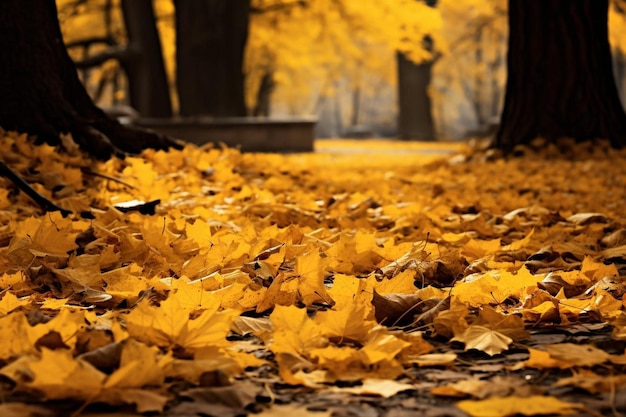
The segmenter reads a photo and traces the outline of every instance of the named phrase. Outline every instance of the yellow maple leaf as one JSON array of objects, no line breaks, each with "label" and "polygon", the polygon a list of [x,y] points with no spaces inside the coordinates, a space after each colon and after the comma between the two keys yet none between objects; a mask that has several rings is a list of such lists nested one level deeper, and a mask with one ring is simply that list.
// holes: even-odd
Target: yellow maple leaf
[{"label": "yellow maple leaf", "polygon": [[284,352],[276,354],[275,358],[278,365],[278,369],[280,377],[285,383],[293,385],[300,385],[312,388],[321,388],[323,383],[328,382],[328,372],[324,370],[311,370],[314,366],[310,361],[298,355]]},{"label": "yellow maple leaf", "polygon": [[328,341],[323,335],[319,325],[309,318],[305,310],[292,306],[276,306],[270,316],[274,329],[273,339],[270,346],[270,350],[275,353],[287,353],[304,356],[308,354],[309,350],[327,345]]},{"label": "yellow maple leaf", "polygon": [[276,305],[282,305],[284,306],[296,304],[298,300],[298,281],[291,279],[284,273],[279,273],[262,296],[256,307],[256,312],[262,312],[270,309]]},{"label": "yellow maple leaf", "polygon": [[8,273],[0,273],[0,288],[11,288],[14,290],[18,290],[27,287],[28,283],[24,274],[20,272],[12,273]]},{"label": "yellow maple leaf", "polygon": [[82,222],[73,223],[69,218],[63,218],[59,212],[51,212],[48,216],[38,219],[31,217],[17,224],[15,230],[15,234],[11,240],[8,250],[9,255],[13,256],[19,263],[25,262],[29,263],[33,257],[67,257],[68,252],[76,248],[75,238],[78,232],[75,228],[81,226]]},{"label": "yellow maple leaf", "polygon": [[372,328],[376,326],[376,322],[372,320],[367,320],[366,317],[370,310],[364,305],[358,305],[355,303],[338,310],[328,310],[319,312],[314,319],[322,333],[332,341],[339,344],[344,343],[355,343],[353,342],[364,343],[368,338],[368,333]]},{"label": "yellow maple leaf", "polygon": [[188,349],[198,349],[208,347],[225,347],[230,345],[230,342],[225,339],[230,331],[231,323],[241,313],[236,310],[230,310],[218,311],[219,307],[216,305],[201,312],[200,316],[192,320],[188,321],[184,332],[180,337],[180,345]]},{"label": "yellow maple leaf", "polygon": [[332,247],[325,251],[329,258],[330,266],[334,271],[347,274],[362,273],[367,271],[371,271],[377,267],[382,258],[377,252],[378,248],[375,241],[374,233],[358,230],[355,234],[343,233],[340,236],[338,241],[334,243]]},{"label": "yellow maple leaf", "polygon": [[416,389],[413,385],[385,379],[371,379],[365,379],[362,384],[354,387],[344,388],[335,387],[330,391],[341,393],[349,393],[359,395],[373,396],[372,395],[388,398],[393,396],[403,391]]},{"label": "yellow maple leaf", "polygon": [[587,256],[582,260],[581,270],[580,272],[595,281],[599,280],[606,277],[612,277],[619,276],[616,265],[612,263],[608,264],[594,260],[591,256]]},{"label": "yellow maple leaf", "polygon": [[170,362],[166,356],[163,361],[159,357],[159,350],[155,347],[149,347],[142,343],[132,339],[124,340],[120,360],[119,369],[115,370],[106,380],[104,384],[104,388],[138,388],[148,385],[162,385],[165,375],[163,368]]},{"label": "yellow maple leaf", "polygon": [[212,245],[211,244],[211,237],[212,239],[211,227],[209,223],[201,219],[196,219],[193,223],[185,225],[185,232],[188,238],[195,242],[200,248]]},{"label": "yellow maple leaf", "polygon": [[26,298],[27,299],[20,299],[11,292],[5,292],[0,301],[0,316],[3,316],[21,307],[29,305],[30,301]]},{"label": "yellow maple leaf", "polygon": [[48,332],[43,326],[30,326],[25,315],[17,313],[0,318],[0,337],[3,341],[0,345],[0,359],[6,360],[16,356],[37,352],[35,344],[38,339]]},{"label": "yellow maple leaf", "polygon": [[[221,299],[224,296],[216,296],[211,291],[207,291],[204,287],[204,281],[198,282],[191,282],[188,277],[183,276],[175,280],[172,280],[171,285],[173,294],[183,309],[190,311],[207,309],[211,309],[220,305]],[[221,282],[221,276],[215,279]]]},{"label": "yellow maple leaf", "polygon": [[422,367],[435,366],[443,366],[448,367],[453,365],[457,358],[457,354],[452,353],[442,354],[426,354],[408,358],[404,362],[410,362]]},{"label": "yellow maple leaf", "polygon": [[468,279],[455,285],[452,291],[452,295],[459,301],[475,307],[491,304],[498,304],[509,297],[521,298],[528,288],[534,288],[537,282],[541,281],[543,275],[533,275],[525,268],[521,268],[515,273],[502,270],[491,270]]},{"label": "yellow maple leaf", "polygon": [[[392,294],[390,293],[401,294],[411,294],[415,293],[417,289],[414,283],[416,274],[414,270],[406,270],[396,274],[391,278],[384,278],[379,281],[373,273],[367,279],[368,288],[371,292],[375,288],[376,292],[381,295]],[[425,287],[429,289],[433,287]]]},{"label": "yellow maple leaf", "polygon": [[370,280],[376,281],[373,275],[366,280],[360,279],[355,276],[335,273],[332,286],[328,291],[329,295],[335,303],[333,307],[337,310],[341,310],[345,307],[355,304],[366,306],[370,306],[368,310],[371,310],[371,301],[373,292],[370,288]]},{"label": "yellow maple leaf", "polygon": [[85,311],[72,309],[62,309],[57,316],[45,324],[36,326],[45,329],[46,333],[55,333],[59,335],[59,338],[62,343],[71,348],[75,347],[79,330],[86,327],[85,318]]},{"label": "yellow maple leaf", "polygon": [[124,318],[129,333],[138,340],[150,344],[155,344],[159,346],[168,347],[174,345],[179,338],[185,328],[189,319],[189,311],[183,308],[176,297],[169,297],[158,306],[160,307],[152,306],[148,300],[144,300]]},{"label": "yellow maple leaf", "polygon": [[170,296],[157,307],[152,305],[146,300],[139,303],[137,307],[125,317],[127,329],[132,336],[145,343],[172,348],[177,346],[189,349],[196,349],[209,346],[227,346],[226,335],[230,330],[230,321],[240,313],[234,310],[218,312],[219,304],[214,304],[211,308],[204,310],[195,320],[190,320],[188,309],[183,308],[175,294]]},{"label": "yellow maple leaf", "polygon": [[318,252],[314,250],[296,258],[295,274],[298,284],[298,291],[300,298],[304,304],[308,306],[315,302],[321,301],[332,305],[333,301],[328,293],[324,284],[324,276],[328,262],[327,258],[321,258]]},{"label": "yellow maple leaf", "polygon": [[613,392],[626,385],[626,375],[599,375],[588,369],[573,370],[573,375],[570,377],[560,379],[552,385],[556,387],[571,386],[579,388],[593,394]]},{"label": "yellow maple leaf", "polygon": [[[47,399],[70,399],[91,400],[101,392],[106,375],[99,371],[90,364],[80,359],[73,358],[71,352],[65,349],[51,350],[43,348],[41,352],[41,357],[25,356],[0,370],[1,373],[17,382],[22,389],[34,389],[43,393]],[[28,375],[32,375],[32,380],[23,381],[20,375]]]},{"label": "yellow maple leaf", "polygon": [[275,417],[293,415],[291,416],[306,417],[331,417],[332,413],[330,410],[326,411],[311,411],[304,405],[279,405],[273,404],[270,408],[255,415],[257,417]]},{"label": "yellow maple leaf", "polygon": [[55,310],[59,310],[64,306],[67,304],[70,299],[71,298],[64,298],[60,299],[54,298],[46,298],[40,306],[41,309]]},{"label": "yellow maple leaf", "polygon": [[256,361],[244,352],[237,352],[230,349],[236,349],[236,345],[226,350],[216,347],[207,347],[201,348],[195,351],[192,359],[180,359],[176,358],[172,359],[168,356],[164,368],[165,375],[169,378],[182,378],[195,384],[199,384],[202,375],[208,372],[218,372],[224,377],[228,379],[238,374],[247,366],[260,366],[258,362],[265,363],[262,361]]},{"label": "yellow maple leaf", "polygon": [[509,337],[515,341],[522,341],[530,338],[530,333],[526,330],[522,318],[513,314],[502,314],[488,306],[483,308],[480,310],[479,317],[472,323],[475,325],[483,325],[499,332]]},{"label": "yellow maple leaf", "polygon": [[142,292],[147,290],[154,285],[150,280],[133,273],[131,268],[120,268],[115,270],[110,271],[100,274],[100,277],[105,284],[105,292],[113,297],[114,302],[119,303],[126,300],[130,305],[134,305]]},{"label": "yellow maple leaf", "polygon": [[472,416],[479,417],[504,417],[522,414],[527,416],[553,414],[558,415],[565,415],[584,410],[584,406],[579,403],[569,403],[550,396],[536,396],[522,397],[512,396],[510,397],[495,397],[483,400],[467,400],[456,403],[457,407]]},{"label": "yellow maple leaf", "polygon": [[370,332],[368,341],[359,352],[364,363],[370,365],[385,361],[392,361],[403,350],[411,346],[411,343],[407,342],[392,334],[385,328],[381,326],[378,326]]},{"label": "yellow maple leaf", "polygon": [[314,348],[309,350],[308,355],[317,367],[326,370],[325,378],[327,381],[335,379],[338,380],[345,380],[358,379],[355,370],[359,369],[363,367],[359,356],[358,349],[350,346],[341,346],[330,345],[320,348]]},{"label": "yellow maple leaf", "polygon": [[624,305],[623,301],[615,298],[612,294],[605,290],[601,288],[597,288],[592,301],[592,305],[594,309],[600,313],[605,320],[609,320],[619,315],[621,309]]},{"label": "yellow maple leaf", "polygon": [[471,239],[464,245],[461,253],[465,256],[470,260],[474,260],[482,257],[486,255],[493,254],[502,249],[501,243],[500,239],[487,240],[483,240]]},{"label": "yellow maple leaf", "polygon": [[456,336],[451,340],[461,342],[465,344],[465,350],[474,349],[482,351],[492,356],[500,353],[508,349],[509,345],[513,342],[513,339],[497,331],[487,327],[479,325],[471,325],[460,335]]},{"label": "yellow maple leaf", "polygon": [[611,356],[604,351],[591,345],[580,345],[569,343],[562,343],[560,344],[554,344],[546,345],[545,348],[551,358],[561,362],[570,363],[576,366],[595,366],[607,362]]},{"label": "yellow maple leaf", "polygon": [[546,351],[537,349],[529,348],[529,358],[525,361],[519,363],[514,366],[513,369],[522,369],[525,367],[540,369],[558,368],[565,369],[573,367],[573,363],[554,358]]}]

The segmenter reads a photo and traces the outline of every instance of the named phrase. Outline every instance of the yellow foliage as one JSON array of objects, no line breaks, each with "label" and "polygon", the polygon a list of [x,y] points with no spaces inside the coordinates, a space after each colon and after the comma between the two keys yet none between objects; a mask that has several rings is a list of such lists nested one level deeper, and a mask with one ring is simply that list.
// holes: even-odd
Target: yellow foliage
[{"label": "yellow foliage", "polygon": [[[245,65],[247,100],[250,109],[255,104],[257,91],[263,76],[267,73],[273,74],[274,82],[281,86],[282,98],[293,104],[309,102],[302,99],[316,93],[331,94],[335,81],[350,78],[353,85],[368,89],[368,84],[362,80],[374,75],[392,83],[395,79],[395,67],[388,64],[395,51],[401,51],[416,62],[431,59],[434,51],[423,47],[424,36],[430,36],[435,42],[437,51],[445,50],[445,41],[440,35],[442,23],[438,9],[429,7],[422,1],[404,0],[389,2],[346,0],[314,0],[303,5],[297,2],[278,0],[254,0],[251,7],[258,12],[251,13]],[[110,35],[119,43],[125,43],[125,31],[118,0],[111,2],[109,28],[105,16],[105,0],[91,0],[79,5],[69,0],[58,0],[57,4],[65,42]],[[172,0],[158,0],[154,2],[157,27],[160,35],[167,74],[173,85],[175,70],[175,39],[174,8]],[[91,82],[97,81],[105,70],[94,69],[91,75]],[[103,47],[95,47],[89,53],[97,53]],[[311,109],[302,108],[302,113],[308,113]],[[81,58],[77,52],[74,57]]]},{"label": "yellow foliage", "polygon": [[388,2],[349,0],[314,0],[302,5],[281,0],[255,0],[252,6],[265,12],[252,14],[246,66],[248,77],[248,104],[252,103],[262,76],[268,72],[273,73],[276,82],[281,85],[285,100],[292,103],[319,91],[324,95],[332,93],[333,82],[346,78],[351,79],[354,86],[368,87],[361,80],[367,75],[375,74],[392,83],[395,78],[395,67],[388,64],[395,51],[405,52],[412,60],[419,62],[433,58],[433,52],[423,47],[423,39],[427,35],[434,39],[439,51],[446,45],[440,37],[441,19],[438,9],[429,7],[421,1],[403,0]]}]

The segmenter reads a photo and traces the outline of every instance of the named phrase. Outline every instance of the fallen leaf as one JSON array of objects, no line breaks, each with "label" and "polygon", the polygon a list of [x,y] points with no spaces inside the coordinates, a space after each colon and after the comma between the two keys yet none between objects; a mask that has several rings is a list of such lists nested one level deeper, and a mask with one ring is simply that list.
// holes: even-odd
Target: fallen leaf
[{"label": "fallen leaf", "polygon": [[458,341],[465,344],[465,350],[476,349],[484,352],[492,356],[500,353],[508,349],[513,340],[509,337],[497,331],[481,325],[470,325],[464,332],[464,333],[451,339],[453,341]]},{"label": "fallen leaf", "polygon": [[373,379],[365,379],[361,385],[345,388],[339,388],[335,387],[331,390],[335,392],[348,393],[357,395],[378,396],[385,398],[389,398],[403,391],[411,390],[415,389],[413,385],[401,383],[395,381],[382,379],[383,380]]},{"label": "fallen leaf", "polygon": [[503,417],[519,415],[530,416],[551,414],[556,415],[567,415],[584,410],[584,406],[579,403],[569,403],[550,396],[541,396],[519,397],[511,396],[509,397],[495,397],[483,400],[467,400],[457,403],[456,406],[471,416],[480,417]]}]

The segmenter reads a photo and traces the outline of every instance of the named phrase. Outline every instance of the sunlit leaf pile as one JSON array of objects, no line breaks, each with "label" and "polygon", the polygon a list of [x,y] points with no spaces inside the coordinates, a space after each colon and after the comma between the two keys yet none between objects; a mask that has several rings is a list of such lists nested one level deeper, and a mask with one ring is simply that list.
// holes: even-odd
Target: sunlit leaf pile
[{"label": "sunlit leaf pile", "polygon": [[139,411],[162,411],[183,385],[192,399],[195,386],[222,385],[258,378],[321,392],[329,390],[386,397],[415,387],[406,374],[417,367],[452,368],[463,360],[464,351],[479,351],[486,357],[524,351],[526,358],[508,366],[511,375],[436,384],[431,395],[464,400],[455,404],[470,415],[563,414],[582,410],[581,404],[562,401],[528,385],[513,372],[520,369],[568,370],[570,376],[556,382],[594,394],[620,391],[626,384],[621,372],[626,360],[623,349],[603,350],[591,344],[559,343],[528,346],[537,331],[562,327],[605,329],[615,342],[626,341],[624,269],[626,265],[626,154],[599,146],[575,148],[571,156],[561,157],[551,148],[510,159],[481,156],[426,157],[418,148],[388,144],[343,142],[349,152],[338,152],[331,142],[313,154],[244,154],[232,149],[186,147],[183,151],[146,152],[141,156],[99,163],[80,154],[66,137],[66,151],[45,145],[35,146],[23,135],[1,133],[0,158],[48,198],[75,213],[65,218],[56,212],[45,214],[6,180],[0,178],[0,372],[11,394],[36,401],[73,400],[84,403],[131,404]]}]

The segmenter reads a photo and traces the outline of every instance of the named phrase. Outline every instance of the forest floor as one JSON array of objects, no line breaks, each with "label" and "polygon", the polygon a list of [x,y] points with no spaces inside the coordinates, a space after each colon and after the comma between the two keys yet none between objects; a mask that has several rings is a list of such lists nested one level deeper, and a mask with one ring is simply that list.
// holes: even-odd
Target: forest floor
[{"label": "forest floor", "polygon": [[0,132],[0,158],[55,203],[75,213],[63,218],[58,212],[44,213],[3,178],[0,183],[0,416],[126,416],[142,414],[175,416],[348,417],[571,415],[584,416],[626,416],[626,192],[626,152],[609,149],[604,144],[522,148],[513,159],[456,143],[417,143],[376,140],[321,140],[310,154],[244,154],[232,149],[188,147],[181,151],[153,152],[103,163],[90,160],[71,147],[66,151],[32,144],[27,137]]}]

